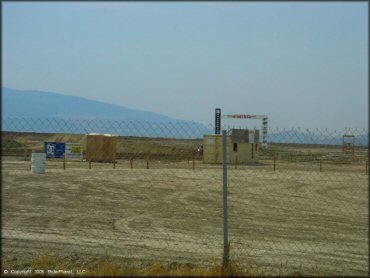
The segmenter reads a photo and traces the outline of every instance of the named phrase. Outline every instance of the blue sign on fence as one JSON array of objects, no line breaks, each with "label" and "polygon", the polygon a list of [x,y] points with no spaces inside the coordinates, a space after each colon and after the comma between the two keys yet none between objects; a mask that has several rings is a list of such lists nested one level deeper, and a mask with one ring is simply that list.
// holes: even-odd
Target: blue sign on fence
[{"label": "blue sign on fence", "polygon": [[57,142],[44,142],[44,151],[46,155],[47,158],[63,158],[65,151],[65,143]]}]

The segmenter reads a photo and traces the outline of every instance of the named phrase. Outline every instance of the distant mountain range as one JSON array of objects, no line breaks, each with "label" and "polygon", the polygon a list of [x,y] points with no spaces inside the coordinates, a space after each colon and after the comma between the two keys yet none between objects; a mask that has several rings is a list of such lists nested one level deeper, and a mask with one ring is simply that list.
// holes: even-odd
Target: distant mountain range
[{"label": "distant mountain range", "polygon": [[[178,138],[202,138],[204,134],[214,134],[214,125],[204,125],[196,122],[176,119],[161,114],[114,105],[88,99],[49,92],[27,90],[23,91],[2,87],[2,130],[7,131],[57,133],[76,133],[80,134],[93,133],[108,133],[123,136],[157,137]],[[279,130],[269,129],[268,141],[278,143],[315,144],[334,145],[342,145],[342,132],[335,133],[315,130],[308,131],[294,130]],[[356,136],[356,146],[369,146],[369,133],[363,130],[355,130],[351,132]]]},{"label": "distant mountain range", "polygon": [[3,117],[24,117],[41,118],[90,119],[132,121],[167,122],[187,122],[187,121],[175,119],[167,116],[156,113],[140,110],[132,109],[125,107],[101,102],[74,96],[70,96],[57,93],[31,90],[16,90],[2,87],[3,113]]},{"label": "distant mountain range", "polygon": [[205,133],[209,133],[208,129],[205,125],[191,121],[181,120],[162,115],[157,113],[134,109],[73,96],[64,95],[59,93],[28,90],[18,90],[2,87],[2,104],[3,130],[57,133],[84,133],[88,132],[109,133],[122,135],[143,136],[201,138]]}]

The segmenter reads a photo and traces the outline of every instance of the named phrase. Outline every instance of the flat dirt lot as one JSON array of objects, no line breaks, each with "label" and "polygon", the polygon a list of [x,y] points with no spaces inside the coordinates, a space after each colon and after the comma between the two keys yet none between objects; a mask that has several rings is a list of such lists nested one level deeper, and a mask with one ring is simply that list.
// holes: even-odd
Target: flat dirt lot
[{"label": "flat dirt lot", "polygon": [[[107,256],[119,260],[127,260],[202,263],[221,262],[223,248],[222,165],[205,165],[198,161],[193,171],[191,161],[175,162],[152,161],[148,170],[145,161],[135,161],[132,170],[126,160],[119,161],[114,170],[111,164],[95,163],[89,170],[86,163],[68,162],[66,171],[62,169],[61,162],[49,161],[46,175],[30,174],[30,162],[3,157],[2,174],[2,258],[18,267],[29,266],[33,259],[44,254],[56,254],[62,259],[82,263]],[[324,172],[319,172],[317,163],[303,164],[280,162],[274,172],[270,161],[258,166],[228,166],[229,186],[229,226],[230,256],[232,260],[271,275],[299,273],[307,275],[366,275],[368,271],[368,178],[362,165],[325,165]]]}]

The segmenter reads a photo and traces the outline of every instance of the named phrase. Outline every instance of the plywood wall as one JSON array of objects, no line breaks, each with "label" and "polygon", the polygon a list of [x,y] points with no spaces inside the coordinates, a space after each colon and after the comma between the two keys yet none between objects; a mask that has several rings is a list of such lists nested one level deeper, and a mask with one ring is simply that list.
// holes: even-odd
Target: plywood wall
[{"label": "plywood wall", "polygon": [[96,135],[87,135],[86,140],[86,160],[93,162],[111,162],[115,161],[116,157],[116,149],[117,137],[112,136]]}]

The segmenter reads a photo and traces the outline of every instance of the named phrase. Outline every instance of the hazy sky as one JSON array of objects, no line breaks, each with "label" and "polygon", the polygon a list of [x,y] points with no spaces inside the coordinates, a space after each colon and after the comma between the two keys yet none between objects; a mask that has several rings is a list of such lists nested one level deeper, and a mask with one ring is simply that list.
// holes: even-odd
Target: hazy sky
[{"label": "hazy sky", "polygon": [[[160,113],[173,117],[207,123],[214,123],[214,108],[221,107],[223,113],[264,114],[269,115],[269,125],[273,127],[330,128],[357,127],[368,127],[368,2],[306,3],[203,2],[199,3],[166,2],[148,3],[113,2],[17,3],[3,2],[2,42],[3,46],[3,85],[15,89],[32,89],[57,92]],[[250,125],[254,123],[243,121],[242,125]]]}]

